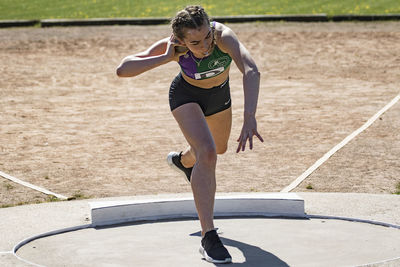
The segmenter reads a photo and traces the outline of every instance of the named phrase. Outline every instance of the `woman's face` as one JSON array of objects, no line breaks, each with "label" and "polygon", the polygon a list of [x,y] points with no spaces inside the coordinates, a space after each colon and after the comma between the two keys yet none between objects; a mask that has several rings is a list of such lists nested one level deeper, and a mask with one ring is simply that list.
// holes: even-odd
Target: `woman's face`
[{"label": "woman's face", "polygon": [[208,56],[211,51],[213,42],[213,32],[211,28],[208,23],[204,23],[201,27],[195,29],[185,28],[184,31],[184,39],[182,40],[189,50],[193,52],[196,57],[201,58],[205,56]]}]

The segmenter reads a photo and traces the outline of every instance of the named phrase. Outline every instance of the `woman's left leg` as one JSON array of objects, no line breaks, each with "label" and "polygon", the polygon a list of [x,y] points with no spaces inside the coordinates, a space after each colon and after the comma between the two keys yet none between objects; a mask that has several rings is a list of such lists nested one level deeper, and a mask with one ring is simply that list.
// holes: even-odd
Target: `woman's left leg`
[{"label": "woman's left leg", "polygon": [[[226,152],[231,131],[232,121],[232,107],[229,108],[215,114],[206,117],[206,121],[208,125],[210,131],[212,135],[216,146],[216,150],[217,154],[223,154]],[[192,148],[189,146],[182,154],[181,161],[184,166],[188,168],[194,166],[196,161],[195,154]]]}]

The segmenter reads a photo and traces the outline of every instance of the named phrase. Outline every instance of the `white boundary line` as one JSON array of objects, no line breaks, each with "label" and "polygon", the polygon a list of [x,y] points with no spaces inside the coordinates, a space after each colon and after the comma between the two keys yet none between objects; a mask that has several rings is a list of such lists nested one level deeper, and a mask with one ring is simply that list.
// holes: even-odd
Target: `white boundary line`
[{"label": "white boundary line", "polygon": [[67,200],[68,198],[65,196],[52,192],[48,190],[35,185],[29,183],[21,180],[5,173],[0,171],[0,176],[1,176],[12,181],[21,185],[25,186],[43,193],[48,195],[52,195],[58,198],[63,200]]},{"label": "white boundary line", "polygon": [[[51,236],[62,234],[75,231],[83,230],[91,228],[97,228],[92,222],[91,224],[80,225],[71,227],[64,228],[47,232],[29,237],[21,241],[15,245],[10,253],[16,257],[19,260],[31,265],[38,267],[44,267],[44,266],[31,262],[17,255],[17,251],[22,247],[29,243],[38,239],[45,238]],[[400,225],[390,224],[378,221],[367,220],[354,218],[336,216],[316,215],[306,215],[306,219],[318,219],[337,220],[341,220],[350,222],[371,224],[374,225],[392,228],[400,229]],[[400,257],[393,258],[384,260],[377,262],[357,266],[368,266],[371,264],[376,264],[389,262],[394,261],[400,259]],[[184,216],[177,215],[169,219],[181,219],[185,220]],[[157,221],[150,220],[148,221],[144,221],[141,223],[145,224],[157,222]],[[237,218],[246,218],[241,216],[237,216]]]},{"label": "white boundary line", "polygon": [[366,129],[376,120],[391,107],[398,102],[400,98],[400,94],[395,97],[395,98],[379,111],[372,117],[362,126],[351,134],[349,135],[341,142],[334,147],[318,160],[302,174],[295,180],[289,185],[280,191],[281,192],[286,193],[291,191],[295,188],[313,172],[318,168],[336,152],[343,147],[359,134]]},{"label": "white boundary line", "polygon": [[36,235],[33,236],[25,239],[21,241],[13,247],[12,253],[17,259],[22,261],[28,264],[38,267],[44,267],[44,266],[31,262],[17,255],[17,251],[23,246],[35,240],[51,236],[62,234],[69,232],[81,230],[90,228],[94,228],[93,224],[84,224],[86,225],[81,225],[70,227],[60,229],[51,231]]}]

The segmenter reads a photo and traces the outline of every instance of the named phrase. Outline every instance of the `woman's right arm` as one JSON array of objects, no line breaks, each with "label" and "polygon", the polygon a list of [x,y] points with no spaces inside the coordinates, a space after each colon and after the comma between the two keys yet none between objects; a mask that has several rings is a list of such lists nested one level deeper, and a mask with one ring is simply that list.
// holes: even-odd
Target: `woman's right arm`
[{"label": "woman's right arm", "polygon": [[167,63],[174,60],[174,46],[171,42],[169,37],[159,41],[155,43],[149,48],[145,51],[140,53],[128,56],[122,60],[121,64],[117,68],[116,72],[119,77],[133,77],[154,68]]}]

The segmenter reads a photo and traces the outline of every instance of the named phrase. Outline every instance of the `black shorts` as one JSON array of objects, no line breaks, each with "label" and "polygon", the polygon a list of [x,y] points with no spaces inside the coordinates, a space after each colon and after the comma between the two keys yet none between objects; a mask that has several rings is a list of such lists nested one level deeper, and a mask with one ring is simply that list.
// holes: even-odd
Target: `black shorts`
[{"label": "black shorts", "polygon": [[170,107],[171,111],[182,105],[189,103],[197,103],[202,110],[205,116],[209,116],[217,113],[227,109],[231,107],[231,99],[230,94],[229,79],[219,86],[214,87],[209,89],[206,89],[194,86],[185,81],[180,72],[172,82],[170,87],[169,94],[169,99]]}]

